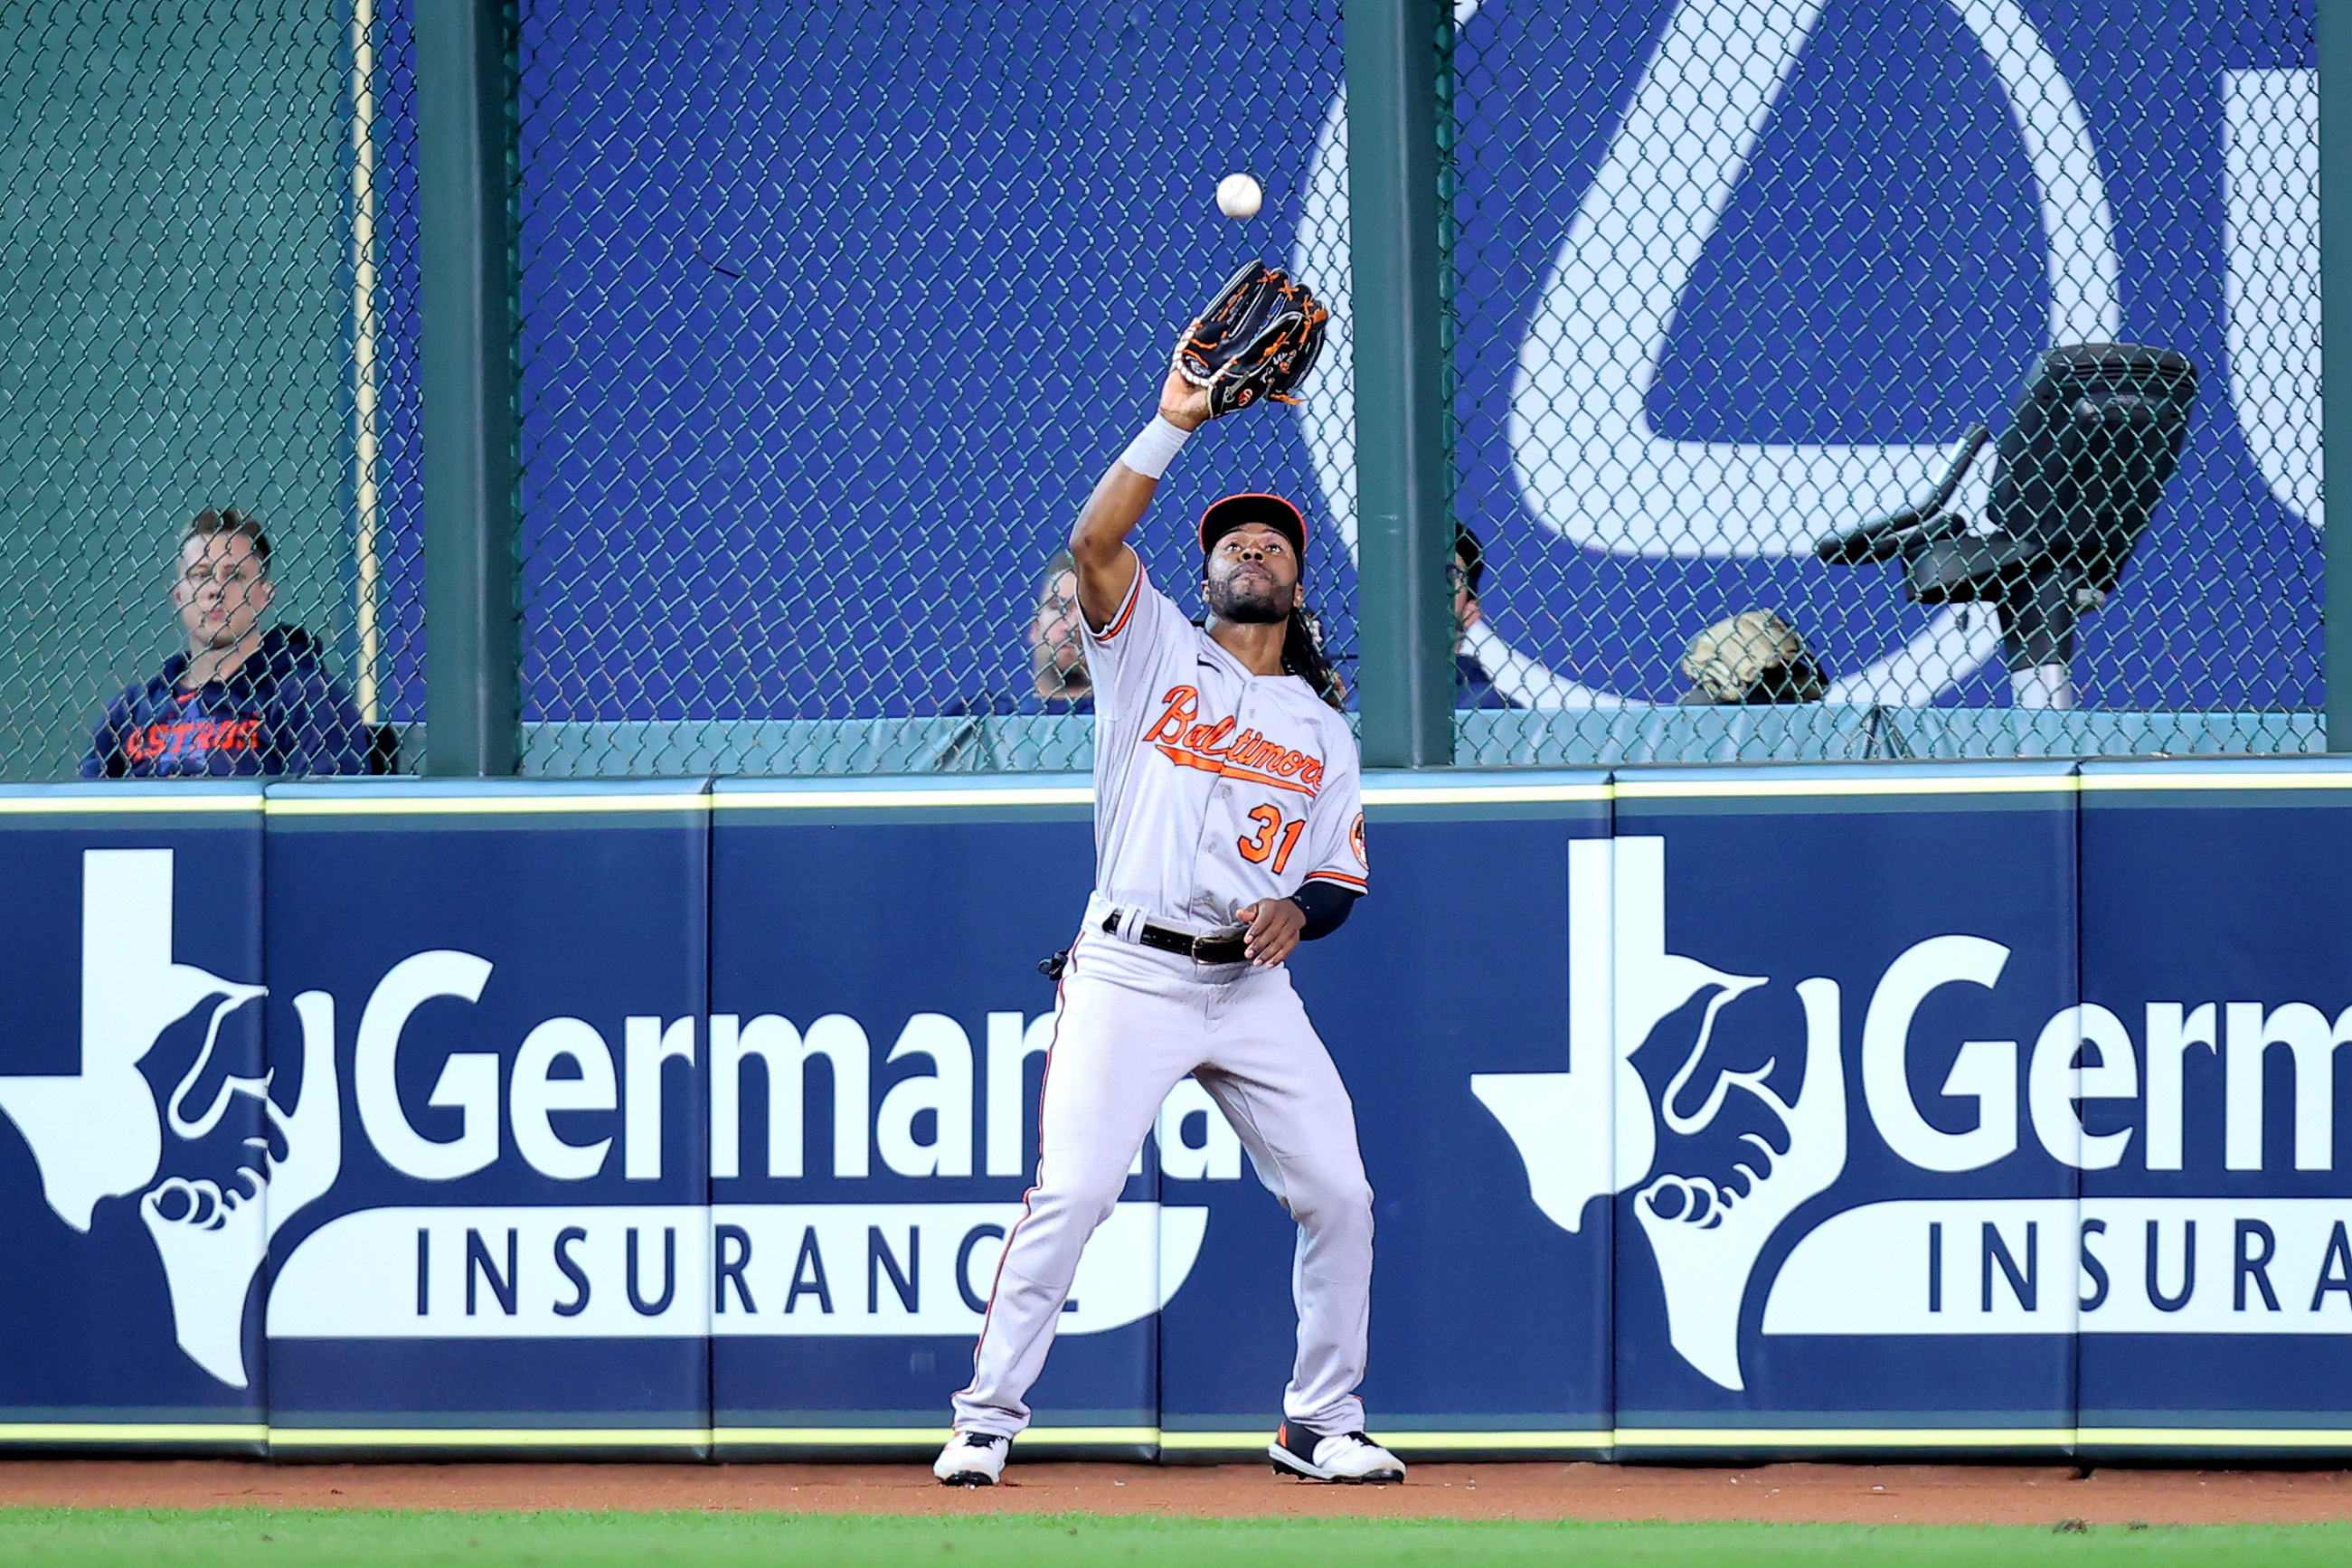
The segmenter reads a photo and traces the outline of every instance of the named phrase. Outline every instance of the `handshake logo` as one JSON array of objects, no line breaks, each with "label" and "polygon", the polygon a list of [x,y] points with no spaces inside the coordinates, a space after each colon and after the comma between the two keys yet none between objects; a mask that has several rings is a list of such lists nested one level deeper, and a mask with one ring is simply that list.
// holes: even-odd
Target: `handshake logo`
[{"label": "handshake logo", "polygon": [[[1534,1201],[1551,1221],[1574,1233],[1591,1200],[1638,1189],[1633,1213],[1655,1258],[1666,1299],[1670,1343],[1695,1368],[1724,1388],[1742,1389],[1738,1331],[1752,1271],[1774,1232],[1801,1205],[1829,1188],[1845,1169],[1847,1124],[1839,986],[1830,978],[1809,978],[1796,986],[1805,1022],[1805,1064],[1793,1101],[1768,1083],[1778,1058],[1747,1070],[1719,1067],[1701,1084],[1719,1013],[1767,982],[1763,977],[1730,974],[1664,948],[1664,839],[1621,837],[1570,845],[1570,1015],[1568,1071],[1473,1075],[1472,1089],[1510,1135],[1527,1168]],[[1738,1156],[1720,1177],[1675,1168],[1659,1154],[1659,1122],[1685,1147],[1735,1110],[1778,1132],[1779,1142],[1753,1130],[1738,1134]],[[1633,1058],[1668,1019],[1695,1013],[1694,1038],[1655,1100]]]},{"label": "handshake logo", "polygon": [[[961,1026],[944,1014],[916,1014],[883,1058],[856,1018],[829,1014],[802,1031],[780,1016],[627,1019],[620,1067],[593,1026],[575,1017],[543,1020],[509,1064],[489,1052],[447,1052],[428,1104],[463,1118],[457,1139],[427,1139],[408,1121],[393,1082],[403,1025],[428,997],[478,998],[490,961],[442,948],[412,954],[389,970],[360,1008],[349,1074],[338,1070],[336,998],[315,988],[291,997],[300,1039],[299,1087],[251,1069],[252,1047],[230,1026],[268,990],[175,957],[173,851],[90,849],[82,854],[80,1023],[68,1071],[0,1075],[0,1108],[34,1157],[48,1208],[86,1237],[110,1200],[131,1199],[161,1267],[179,1348],[221,1384],[248,1387],[247,1310],[273,1237],[318,1205],[363,1149],[412,1182],[442,1183],[498,1165],[506,1133],[534,1180],[586,1181],[612,1163],[635,1181],[661,1177],[661,1067],[670,1058],[695,1066],[698,1025],[708,1030],[715,1173],[738,1176],[743,1060],[770,1064],[768,1180],[801,1178],[801,1074],[819,1057],[833,1073],[834,1178],[866,1176],[872,1152],[891,1175],[965,1183],[974,1174],[975,1048]],[[266,1331],[273,1337],[341,1339],[972,1334],[1018,1203],[951,1201],[614,1204],[609,1191],[569,1204],[376,1207],[332,1215],[281,1258],[268,1287]],[[1185,1281],[1206,1234],[1206,1207],[1126,1202],[1087,1247],[1062,1333],[1104,1332],[1157,1312]],[[987,1020],[986,1174],[1022,1174],[1023,1063],[1050,1038],[1051,1020],[1013,1012]],[[1240,1180],[1241,1146],[1203,1091],[1189,1080],[1171,1095],[1155,1130],[1161,1174],[1178,1180]],[[603,1110],[620,1136],[567,1143],[548,1128],[549,1110]],[[875,1064],[927,1058],[935,1070],[901,1078],[873,1105]],[[346,1151],[341,1098],[350,1078],[360,1140]],[[584,1082],[604,1086],[602,1107],[555,1098]],[[551,1077],[553,1055],[570,1054],[581,1077]]]},{"label": "handshake logo", "polygon": [[[173,853],[166,848],[84,852],[81,1021],[77,1070],[68,1075],[0,1077],[0,1110],[16,1125],[37,1160],[47,1202],[66,1224],[86,1234],[100,1200],[139,1193],[139,1213],[165,1271],[179,1344],[191,1359],[231,1387],[247,1385],[242,1340],[246,1300],[271,1235],[333,1184],[341,1160],[332,998],[317,991],[294,999],[304,1038],[299,1102],[288,1111],[272,1097],[271,1074],[239,1078],[214,1062],[223,1024],[234,1012],[265,994],[265,987],[227,979],[173,958]],[[162,1102],[140,1066],[173,1026],[202,1011],[205,1033],[191,1064]],[[265,1136],[241,1139],[226,1183],[203,1175],[212,1142],[239,1098],[259,1102]]]}]

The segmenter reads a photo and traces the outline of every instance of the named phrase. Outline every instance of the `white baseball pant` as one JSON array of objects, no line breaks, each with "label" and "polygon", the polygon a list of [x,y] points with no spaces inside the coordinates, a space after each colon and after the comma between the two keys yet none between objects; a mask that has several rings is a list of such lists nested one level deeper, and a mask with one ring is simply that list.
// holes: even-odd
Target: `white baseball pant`
[{"label": "white baseball pant", "polygon": [[1285,1418],[1324,1435],[1361,1429],[1364,1407],[1355,1394],[1366,1366],[1372,1230],[1371,1193],[1363,1172],[1350,1100],[1329,1055],[1314,1031],[1284,969],[1209,964],[1128,943],[1100,932],[1098,913],[1072,952],[1041,1099],[1039,1165],[1024,1214],[1008,1239],[977,1347],[972,1382],[953,1399],[956,1428],[1013,1436],[1030,1422],[1024,1396],[1041,1373],[1086,1240],[1115,1207],[1132,1161],[1168,1093],[1188,1073],[1197,1078],[1233,1124],[1258,1174],[1299,1226],[1292,1284],[1298,1321],[1296,1361],[1282,1408]]}]

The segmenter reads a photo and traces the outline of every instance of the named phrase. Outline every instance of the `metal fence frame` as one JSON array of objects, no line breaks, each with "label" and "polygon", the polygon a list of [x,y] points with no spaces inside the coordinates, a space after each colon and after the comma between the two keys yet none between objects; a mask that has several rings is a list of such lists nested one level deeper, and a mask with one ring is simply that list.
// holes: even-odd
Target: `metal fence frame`
[{"label": "metal fence frame", "polygon": [[[2323,488],[2352,495],[2352,439],[2326,440],[2326,432],[2352,432],[2352,210],[2346,195],[2352,192],[2352,0],[2315,0],[2317,23],[2322,316]],[[2326,744],[2331,752],[2352,751],[2352,615],[2326,617],[2326,606],[2352,606],[2352,540],[2341,529],[2324,537],[2323,663]]]}]

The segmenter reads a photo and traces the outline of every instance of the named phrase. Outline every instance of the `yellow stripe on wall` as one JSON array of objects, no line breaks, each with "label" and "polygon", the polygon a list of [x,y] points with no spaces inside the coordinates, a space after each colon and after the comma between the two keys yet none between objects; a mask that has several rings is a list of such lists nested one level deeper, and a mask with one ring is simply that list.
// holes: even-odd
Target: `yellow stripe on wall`
[{"label": "yellow stripe on wall", "polygon": [[2352,1430],[2234,1428],[2218,1429],[2165,1427],[2084,1427],[2074,1434],[2079,1444],[2184,1448],[2352,1448]]},{"label": "yellow stripe on wall", "polygon": [[[877,809],[963,806],[1091,805],[1094,791],[1085,785],[1026,788],[913,790],[905,789],[726,792],[711,797],[715,810]],[[1470,805],[1562,802],[1600,803],[1612,797],[1607,784],[1511,784],[1485,786],[1370,786],[1362,791],[1363,803],[1370,806]]]},{"label": "yellow stripe on wall", "polygon": [[1612,1436],[1619,1447],[1735,1449],[1768,1447],[1841,1447],[1865,1449],[1912,1447],[1981,1448],[2065,1446],[2074,1439],[2071,1428],[1619,1428]]},{"label": "yellow stripe on wall", "polygon": [[[801,1427],[720,1426],[713,1429],[716,1442],[726,1443],[835,1447],[929,1447],[945,1444],[951,1429],[944,1424],[932,1427]],[[1153,1445],[1163,1436],[1153,1428],[1139,1426],[1033,1426],[1021,1436],[1023,1442],[1125,1446]]]},{"label": "yellow stripe on wall", "polygon": [[2079,785],[2084,792],[2304,790],[2352,790],[2352,771],[2184,773],[2150,772],[2100,772],[2083,775]]},{"label": "yellow stripe on wall", "polygon": [[699,1447],[710,1442],[710,1431],[704,1428],[595,1429],[544,1428],[270,1428],[267,1434],[272,1448],[335,1447],[359,1448],[534,1447]]},{"label": "yellow stripe on wall", "polygon": [[192,795],[177,798],[158,795],[60,794],[53,795],[0,796],[0,814],[50,815],[106,815],[147,814],[181,815],[213,813],[263,812],[266,799],[257,793],[248,795]]},{"label": "yellow stripe on wall", "polygon": [[1475,786],[1366,786],[1362,791],[1362,802],[1369,806],[1433,805],[1563,802],[1571,803],[1601,803],[1612,799],[1612,786],[1604,784],[1538,784]]},{"label": "yellow stripe on wall", "polygon": [[856,809],[900,809],[911,807],[983,806],[1090,805],[1094,792],[1085,785],[1024,788],[914,790],[908,789],[776,791],[753,793],[733,792],[715,794],[710,799],[715,809],[726,810]]},{"label": "yellow stripe on wall", "polygon": [[0,1423],[0,1444],[258,1442],[268,1436],[268,1427],[258,1424],[162,1423]]},{"label": "yellow stripe on wall", "polygon": [[1620,779],[1613,786],[1617,799],[1784,798],[1811,797],[2066,794],[2075,792],[2079,781],[2074,774],[2057,775],[2002,775],[1949,778],[1930,776],[1788,779],[1665,780]]},{"label": "yellow stripe on wall", "polygon": [[426,796],[370,795],[339,799],[321,796],[272,797],[267,801],[268,815],[278,816],[477,816],[508,815],[700,812],[709,806],[708,795],[682,792],[675,795],[540,795]]},{"label": "yellow stripe on wall", "polygon": [[[1552,1449],[1597,1450],[1611,1447],[1613,1436],[1607,1430],[1534,1431],[1505,1431],[1477,1430],[1417,1432],[1381,1429],[1371,1434],[1379,1443],[1392,1449],[1439,1449],[1457,1451],[1511,1451]],[[1159,1434],[1159,1447],[1170,1452],[1260,1452],[1271,1442],[1273,1433],[1270,1428],[1229,1432],[1163,1431]]]},{"label": "yellow stripe on wall", "polygon": [[[1738,1449],[1799,1447],[1879,1450],[1911,1447],[1976,1449],[2081,1445],[2194,1450],[2352,1450],[2352,1429],[2139,1427],[2075,1428],[1622,1428],[1615,1430],[1381,1432],[1381,1440],[1392,1448],[1465,1452],[1591,1451],[1618,1447]],[[209,1444],[267,1442],[274,1448],[698,1447],[711,1443],[838,1447],[924,1447],[946,1441],[947,1426],[910,1427],[521,1428],[274,1428],[250,1423],[0,1423],[0,1445]],[[1031,1427],[1024,1440],[1074,1445],[1153,1446],[1171,1453],[1256,1452],[1270,1439],[1268,1431],[1173,1432],[1141,1426]]]}]

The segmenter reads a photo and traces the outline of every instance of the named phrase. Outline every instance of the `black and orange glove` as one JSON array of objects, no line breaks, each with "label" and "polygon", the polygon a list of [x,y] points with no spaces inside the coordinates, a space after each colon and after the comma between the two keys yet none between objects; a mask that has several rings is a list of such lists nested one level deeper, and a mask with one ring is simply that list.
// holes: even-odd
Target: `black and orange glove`
[{"label": "black and orange glove", "polygon": [[1329,313],[1307,289],[1283,271],[1254,261],[1243,267],[1183,332],[1173,353],[1174,369],[1191,384],[1209,390],[1212,418],[1266,400],[1297,403],[1294,390],[1312,368],[1320,353]]}]

